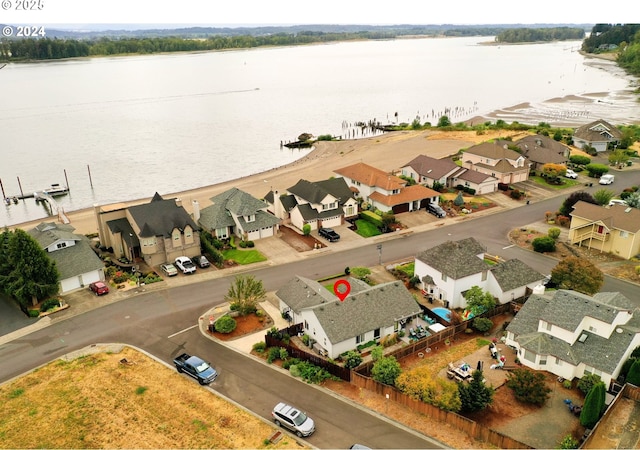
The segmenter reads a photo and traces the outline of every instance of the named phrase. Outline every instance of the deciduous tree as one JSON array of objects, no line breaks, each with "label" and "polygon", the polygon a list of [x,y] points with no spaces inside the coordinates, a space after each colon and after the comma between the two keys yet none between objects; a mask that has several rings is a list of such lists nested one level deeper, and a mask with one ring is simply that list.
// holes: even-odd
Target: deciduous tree
[{"label": "deciduous tree", "polygon": [[574,205],[579,201],[584,201],[593,204],[597,204],[596,200],[589,193],[585,191],[579,191],[569,195],[564,201],[559,210],[560,214],[564,216],[570,216],[572,212]]},{"label": "deciduous tree", "polygon": [[401,372],[401,366],[394,356],[389,356],[387,357],[383,357],[377,360],[374,364],[371,373],[373,379],[381,383],[393,386]]},{"label": "deciduous tree", "polygon": [[472,286],[464,295],[468,310],[470,310],[474,316],[480,315],[482,313],[495,307],[496,302],[494,296],[489,292],[485,292],[478,286]]},{"label": "deciduous tree", "polygon": [[253,275],[243,276],[245,275],[237,275],[234,280],[225,296],[225,300],[235,305],[241,315],[246,315],[256,311],[258,302],[264,298],[266,294],[261,280],[256,280]]},{"label": "deciduous tree", "polygon": [[588,260],[575,257],[568,257],[558,263],[551,272],[551,280],[558,288],[572,290],[585,294],[592,295],[598,292],[602,286],[604,281],[603,273],[593,264]]}]

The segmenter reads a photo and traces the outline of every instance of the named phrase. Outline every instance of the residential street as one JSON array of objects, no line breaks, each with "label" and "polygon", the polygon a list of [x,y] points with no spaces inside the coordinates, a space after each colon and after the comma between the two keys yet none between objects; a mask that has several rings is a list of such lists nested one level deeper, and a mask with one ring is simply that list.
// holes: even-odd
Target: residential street
[{"label": "residential street", "polygon": [[[137,346],[169,364],[176,355],[184,351],[209,359],[221,374],[211,387],[270,421],[270,409],[279,401],[289,401],[306,410],[317,422],[317,432],[308,439],[310,444],[323,448],[347,448],[355,442],[383,448],[436,448],[438,444],[335,397],[321,389],[293,379],[280,371],[203,337],[195,326],[205,312],[223,301],[230,282],[230,276],[177,286],[166,290],[154,289],[122,301],[109,303],[109,297],[95,298],[96,306],[102,301],[107,305],[77,315],[73,308],[53,315],[49,326],[0,346],[0,381],[5,381],[72,351],[96,343],[119,342]],[[456,240],[472,236],[486,246],[488,253],[521,260],[542,273],[548,273],[558,262],[542,255],[510,246],[507,235],[512,228],[539,221],[547,210],[557,210],[564,196],[492,214],[425,231],[406,234],[401,237],[372,243],[341,252],[329,251],[303,258],[296,258],[294,262],[246,270],[263,281],[266,291],[276,290],[296,274],[314,279],[341,271],[344,267],[373,266],[403,259],[411,259],[418,252],[448,240]],[[619,291],[640,307],[640,286],[607,277],[602,291]],[[638,171],[623,174],[629,181],[622,181],[623,173],[615,178],[621,186],[630,185],[635,178],[637,185]],[[585,189],[592,192],[600,188],[596,186]]]}]

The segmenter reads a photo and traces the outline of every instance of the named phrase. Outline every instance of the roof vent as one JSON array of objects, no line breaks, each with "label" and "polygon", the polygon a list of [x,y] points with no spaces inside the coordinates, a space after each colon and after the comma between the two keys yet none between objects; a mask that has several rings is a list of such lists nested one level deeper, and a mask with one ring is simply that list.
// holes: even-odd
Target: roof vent
[{"label": "roof vent", "polygon": [[588,337],[589,336],[585,333],[584,333],[578,338],[579,342],[584,343]]},{"label": "roof vent", "polygon": [[616,331],[619,335],[621,333],[624,331],[620,328],[617,328]]}]

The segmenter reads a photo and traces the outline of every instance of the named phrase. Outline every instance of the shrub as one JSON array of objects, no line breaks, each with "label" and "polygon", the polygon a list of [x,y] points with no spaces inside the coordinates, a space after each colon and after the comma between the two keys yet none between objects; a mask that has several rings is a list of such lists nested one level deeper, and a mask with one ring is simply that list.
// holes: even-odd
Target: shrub
[{"label": "shrub", "polygon": [[373,361],[377,361],[381,359],[383,357],[384,353],[384,348],[380,345],[375,345],[371,350],[371,358]]},{"label": "shrub", "polygon": [[222,333],[226,333],[224,334],[230,333],[235,330],[237,324],[235,319],[228,315],[226,315],[221,317],[215,322],[214,327],[216,331]]},{"label": "shrub", "polygon": [[302,341],[305,346],[309,346],[310,338],[310,336],[306,334],[304,334],[301,338]]},{"label": "shrub", "polygon": [[510,196],[513,199],[517,200],[521,198],[523,194],[522,193],[522,192],[516,189],[515,189],[511,191]]},{"label": "shrub", "polygon": [[560,229],[556,227],[553,227],[548,230],[548,236],[555,240],[560,236],[561,232],[561,230]]},{"label": "shrub", "polygon": [[493,327],[493,323],[490,319],[478,317],[479,318],[474,318],[472,324],[473,328],[482,333],[487,332]]},{"label": "shrub", "polygon": [[40,311],[35,309],[29,309],[29,317],[39,317],[40,313]]},{"label": "shrub", "polygon": [[294,365],[291,365],[289,370],[290,370],[291,375],[300,377],[309,383],[319,384],[328,379],[336,379],[331,374],[324,369],[320,367],[314,365],[306,361],[301,361]]},{"label": "shrub", "polygon": [[383,357],[377,360],[374,364],[371,373],[373,379],[381,383],[393,386],[401,371],[401,367],[395,357],[390,356],[388,357]]},{"label": "shrub", "polygon": [[540,237],[536,238],[532,241],[532,244],[534,251],[542,253],[547,252],[551,252],[555,251],[555,240],[549,236]]},{"label": "shrub", "polygon": [[304,236],[308,236],[311,232],[311,225],[307,223],[305,223],[302,228],[302,229]]},{"label": "shrub", "polygon": [[547,399],[551,390],[546,384],[544,374],[539,372],[534,372],[528,369],[518,368],[510,372],[507,372],[507,378],[506,386],[513,390],[516,398],[523,403],[529,403],[537,405],[543,405]]},{"label": "shrub", "polygon": [[287,360],[283,361],[282,366],[283,369],[288,370],[294,365],[298,364],[301,361],[297,358],[288,358]]},{"label": "shrub", "polygon": [[246,248],[247,246],[247,242],[243,240],[238,243],[240,244],[238,244],[240,248]]},{"label": "shrub", "polygon": [[358,353],[354,351],[348,351],[342,355],[342,358],[345,363],[345,367],[349,369],[353,369],[359,366],[362,362],[362,358],[359,353]]},{"label": "shrub", "polygon": [[55,308],[59,306],[60,304],[59,300],[54,298],[52,298],[44,301],[41,306],[40,309],[41,312],[45,312]]},{"label": "shrub", "polygon": [[571,155],[569,159],[571,163],[579,165],[587,165],[591,163],[591,158],[581,155]]},{"label": "shrub", "polygon": [[247,243],[246,244],[248,248],[254,248],[255,246],[255,245],[254,241],[250,240],[245,242]]},{"label": "shrub", "polygon": [[271,363],[280,357],[280,353],[281,347],[271,347],[268,349],[267,356],[267,363]]},{"label": "shrub", "polygon": [[574,437],[570,434],[569,434],[565,436],[559,444],[557,448],[562,449],[575,449],[579,448],[580,442],[573,438]]},{"label": "shrub", "polygon": [[129,279],[129,275],[125,272],[121,271],[117,271],[114,276],[113,278],[113,282],[117,284],[122,283],[128,280]]},{"label": "shrub", "polygon": [[601,381],[601,377],[595,374],[586,374],[578,381],[577,386],[583,393],[586,396],[593,386],[597,383]]},{"label": "shrub", "polygon": [[254,351],[257,353],[264,353],[264,352],[266,349],[266,343],[263,341],[258,341],[260,342],[256,342],[252,347],[253,351]]},{"label": "shrub", "polygon": [[279,351],[279,356],[278,354],[279,359],[283,360],[283,361],[288,359],[289,356],[286,348],[280,348]]},{"label": "shrub", "polygon": [[606,165],[602,164],[590,163],[592,164],[589,164],[585,167],[588,172],[589,177],[595,177],[597,178],[606,173],[610,170],[609,169]]},{"label": "shrub", "polygon": [[382,217],[375,213],[371,211],[363,211],[359,214],[362,219],[367,221],[373,224],[377,227],[382,228],[383,224]]}]

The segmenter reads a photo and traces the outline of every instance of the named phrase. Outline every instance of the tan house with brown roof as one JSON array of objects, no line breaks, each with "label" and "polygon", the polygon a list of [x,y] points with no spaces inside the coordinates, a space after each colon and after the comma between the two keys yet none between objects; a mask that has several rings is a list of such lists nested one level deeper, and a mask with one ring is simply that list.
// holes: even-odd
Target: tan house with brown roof
[{"label": "tan house with brown roof", "polygon": [[497,178],[500,183],[508,184],[526,181],[528,178],[530,167],[529,160],[517,152],[508,148],[508,141],[497,141],[495,142],[485,142],[471,147],[464,152],[462,157],[463,163],[463,167]]},{"label": "tan house with brown roof", "polygon": [[570,243],[611,253],[622,258],[629,259],[640,253],[640,209],[630,207],[623,205],[613,205],[609,207],[604,207],[580,201],[575,204],[571,215],[572,217],[569,234]]},{"label": "tan house with brown roof", "polygon": [[406,212],[426,208],[428,203],[438,204],[439,193],[433,190],[420,185],[408,186],[405,180],[363,163],[357,163],[352,165],[335,170],[334,173],[345,180],[347,184],[357,197],[361,197],[364,201],[383,212],[392,211],[396,213]]},{"label": "tan house with brown roof", "polygon": [[576,129],[573,136],[573,141],[575,146],[582,149],[586,146],[591,146],[598,152],[603,152],[607,150],[609,143],[619,142],[622,138],[622,133],[615,127],[609,123],[603,120],[598,120],[582,126]]}]

